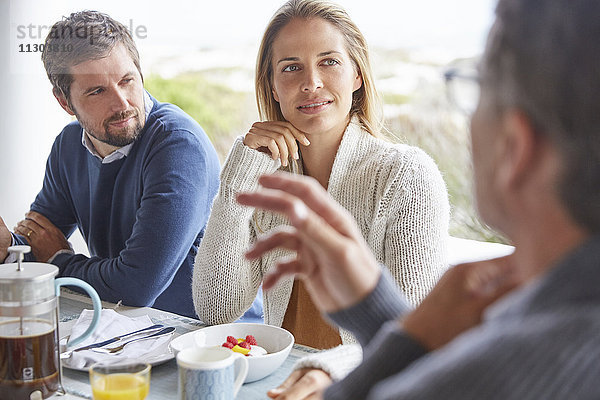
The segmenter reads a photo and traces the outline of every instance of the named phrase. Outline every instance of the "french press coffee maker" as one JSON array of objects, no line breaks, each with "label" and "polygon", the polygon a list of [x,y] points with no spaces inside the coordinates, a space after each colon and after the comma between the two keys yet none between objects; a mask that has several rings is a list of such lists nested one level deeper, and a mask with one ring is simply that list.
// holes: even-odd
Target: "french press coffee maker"
[{"label": "french press coffee maker", "polygon": [[58,314],[58,301],[57,297],[60,293],[60,287],[65,285],[81,287],[92,298],[94,307],[94,317],[90,326],[82,336],[69,341],[70,346],[77,344],[91,334],[96,327],[100,316],[101,306],[100,300],[95,290],[88,284],[76,278],[54,278],[58,273],[58,268],[51,264],[32,262],[23,262],[23,256],[30,251],[30,246],[13,246],[8,248],[9,253],[17,253],[18,263],[0,264],[0,399],[23,400],[46,399],[52,396],[65,393],[61,383],[61,373],[59,353]]}]

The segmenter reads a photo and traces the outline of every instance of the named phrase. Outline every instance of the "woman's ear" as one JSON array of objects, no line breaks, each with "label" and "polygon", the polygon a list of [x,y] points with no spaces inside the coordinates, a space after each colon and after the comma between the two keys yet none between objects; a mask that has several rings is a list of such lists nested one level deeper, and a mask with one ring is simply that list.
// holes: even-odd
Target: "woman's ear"
[{"label": "woman's ear", "polygon": [[353,89],[353,92],[361,88],[362,86],[362,77],[360,73],[358,72],[355,78]]},{"label": "woman's ear", "polygon": [[274,100],[279,103],[279,97],[276,90],[274,89],[276,88],[273,88],[271,89]]}]

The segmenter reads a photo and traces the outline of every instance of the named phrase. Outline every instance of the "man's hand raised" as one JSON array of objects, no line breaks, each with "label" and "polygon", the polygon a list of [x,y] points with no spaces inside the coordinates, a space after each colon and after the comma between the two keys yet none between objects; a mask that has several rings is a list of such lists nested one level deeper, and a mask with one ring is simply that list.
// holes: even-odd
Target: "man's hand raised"
[{"label": "man's hand raised", "polygon": [[280,260],[275,269],[264,279],[263,288],[268,289],[284,276],[293,274],[302,279],[315,304],[321,311],[332,312],[352,306],[364,298],[375,288],[380,275],[379,266],[350,214],[332,199],[315,179],[283,173],[264,175],[258,180],[264,189],[254,193],[239,194],[237,199],[240,204],[256,207],[280,213],[288,217],[292,226],[278,228],[258,240],[245,256],[252,259],[257,258],[276,248],[285,248],[297,252],[294,259]]},{"label": "man's hand raised", "polygon": [[[263,287],[268,289],[284,276],[294,274],[304,281],[313,301],[321,311],[331,313],[351,306],[363,299],[375,288],[380,275],[379,267],[349,213],[336,203],[318,183],[311,178],[282,173],[261,176],[259,182],[263,188],[256,193],[239,194],[238,203],[280,213],[288,217],[292,226],[277,228],[260,238],[246,254],[248,258],[258,258],[277,247],[296,251],[296,257],[279,261],[273,271],[264,278]],[[449,270],[418,308],[400,322],[408,333],[431,350],[441,347],[463,332],[479,324],[485,309],[503,295],[521,283],[512,261],[512,256],[460,265]]]}]

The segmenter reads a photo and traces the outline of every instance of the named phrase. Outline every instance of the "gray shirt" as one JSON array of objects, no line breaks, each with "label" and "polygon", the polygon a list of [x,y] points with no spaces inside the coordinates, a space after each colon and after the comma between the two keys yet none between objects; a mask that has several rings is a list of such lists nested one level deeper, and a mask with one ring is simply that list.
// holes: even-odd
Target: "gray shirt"
[{"label": "gray shirt", "polygon": [[600,236],[596,236],[566,257],[542,277],[512,293],[488,308],[481,325],[463,333],[441,349],[429,352],[403,332],[396,318],[410,309],[384,272],[375,290],[364,301],[350,309],[329,315],[333,321],[354,333],[363,347],[364,361],[343,380],[331,386],[325,393],[325,399],[449,399],[600,399]]}]

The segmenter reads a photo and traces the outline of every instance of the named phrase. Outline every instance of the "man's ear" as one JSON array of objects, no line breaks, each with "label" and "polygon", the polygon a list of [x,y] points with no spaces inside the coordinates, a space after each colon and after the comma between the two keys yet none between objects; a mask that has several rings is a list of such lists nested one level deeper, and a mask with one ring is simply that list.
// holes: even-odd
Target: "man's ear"
[{"label": "man's ear", "polygon": [[75,114],[74,112],[69,105],[67,100],[64,94],[59,90],[55,88],[53,88],[53,94],[56,99],[59,103],[62,108],[70,115],[74,116]]},{"label": "man's ear", "polygon": [[539,167],[535,163],[539,161],[539,138],[529,117],[520,110],[508,110],[504,115],[502,119],[503,135],[500,151],[497,175],[499,182],[505,190],[517,188],[522,183]]}]

